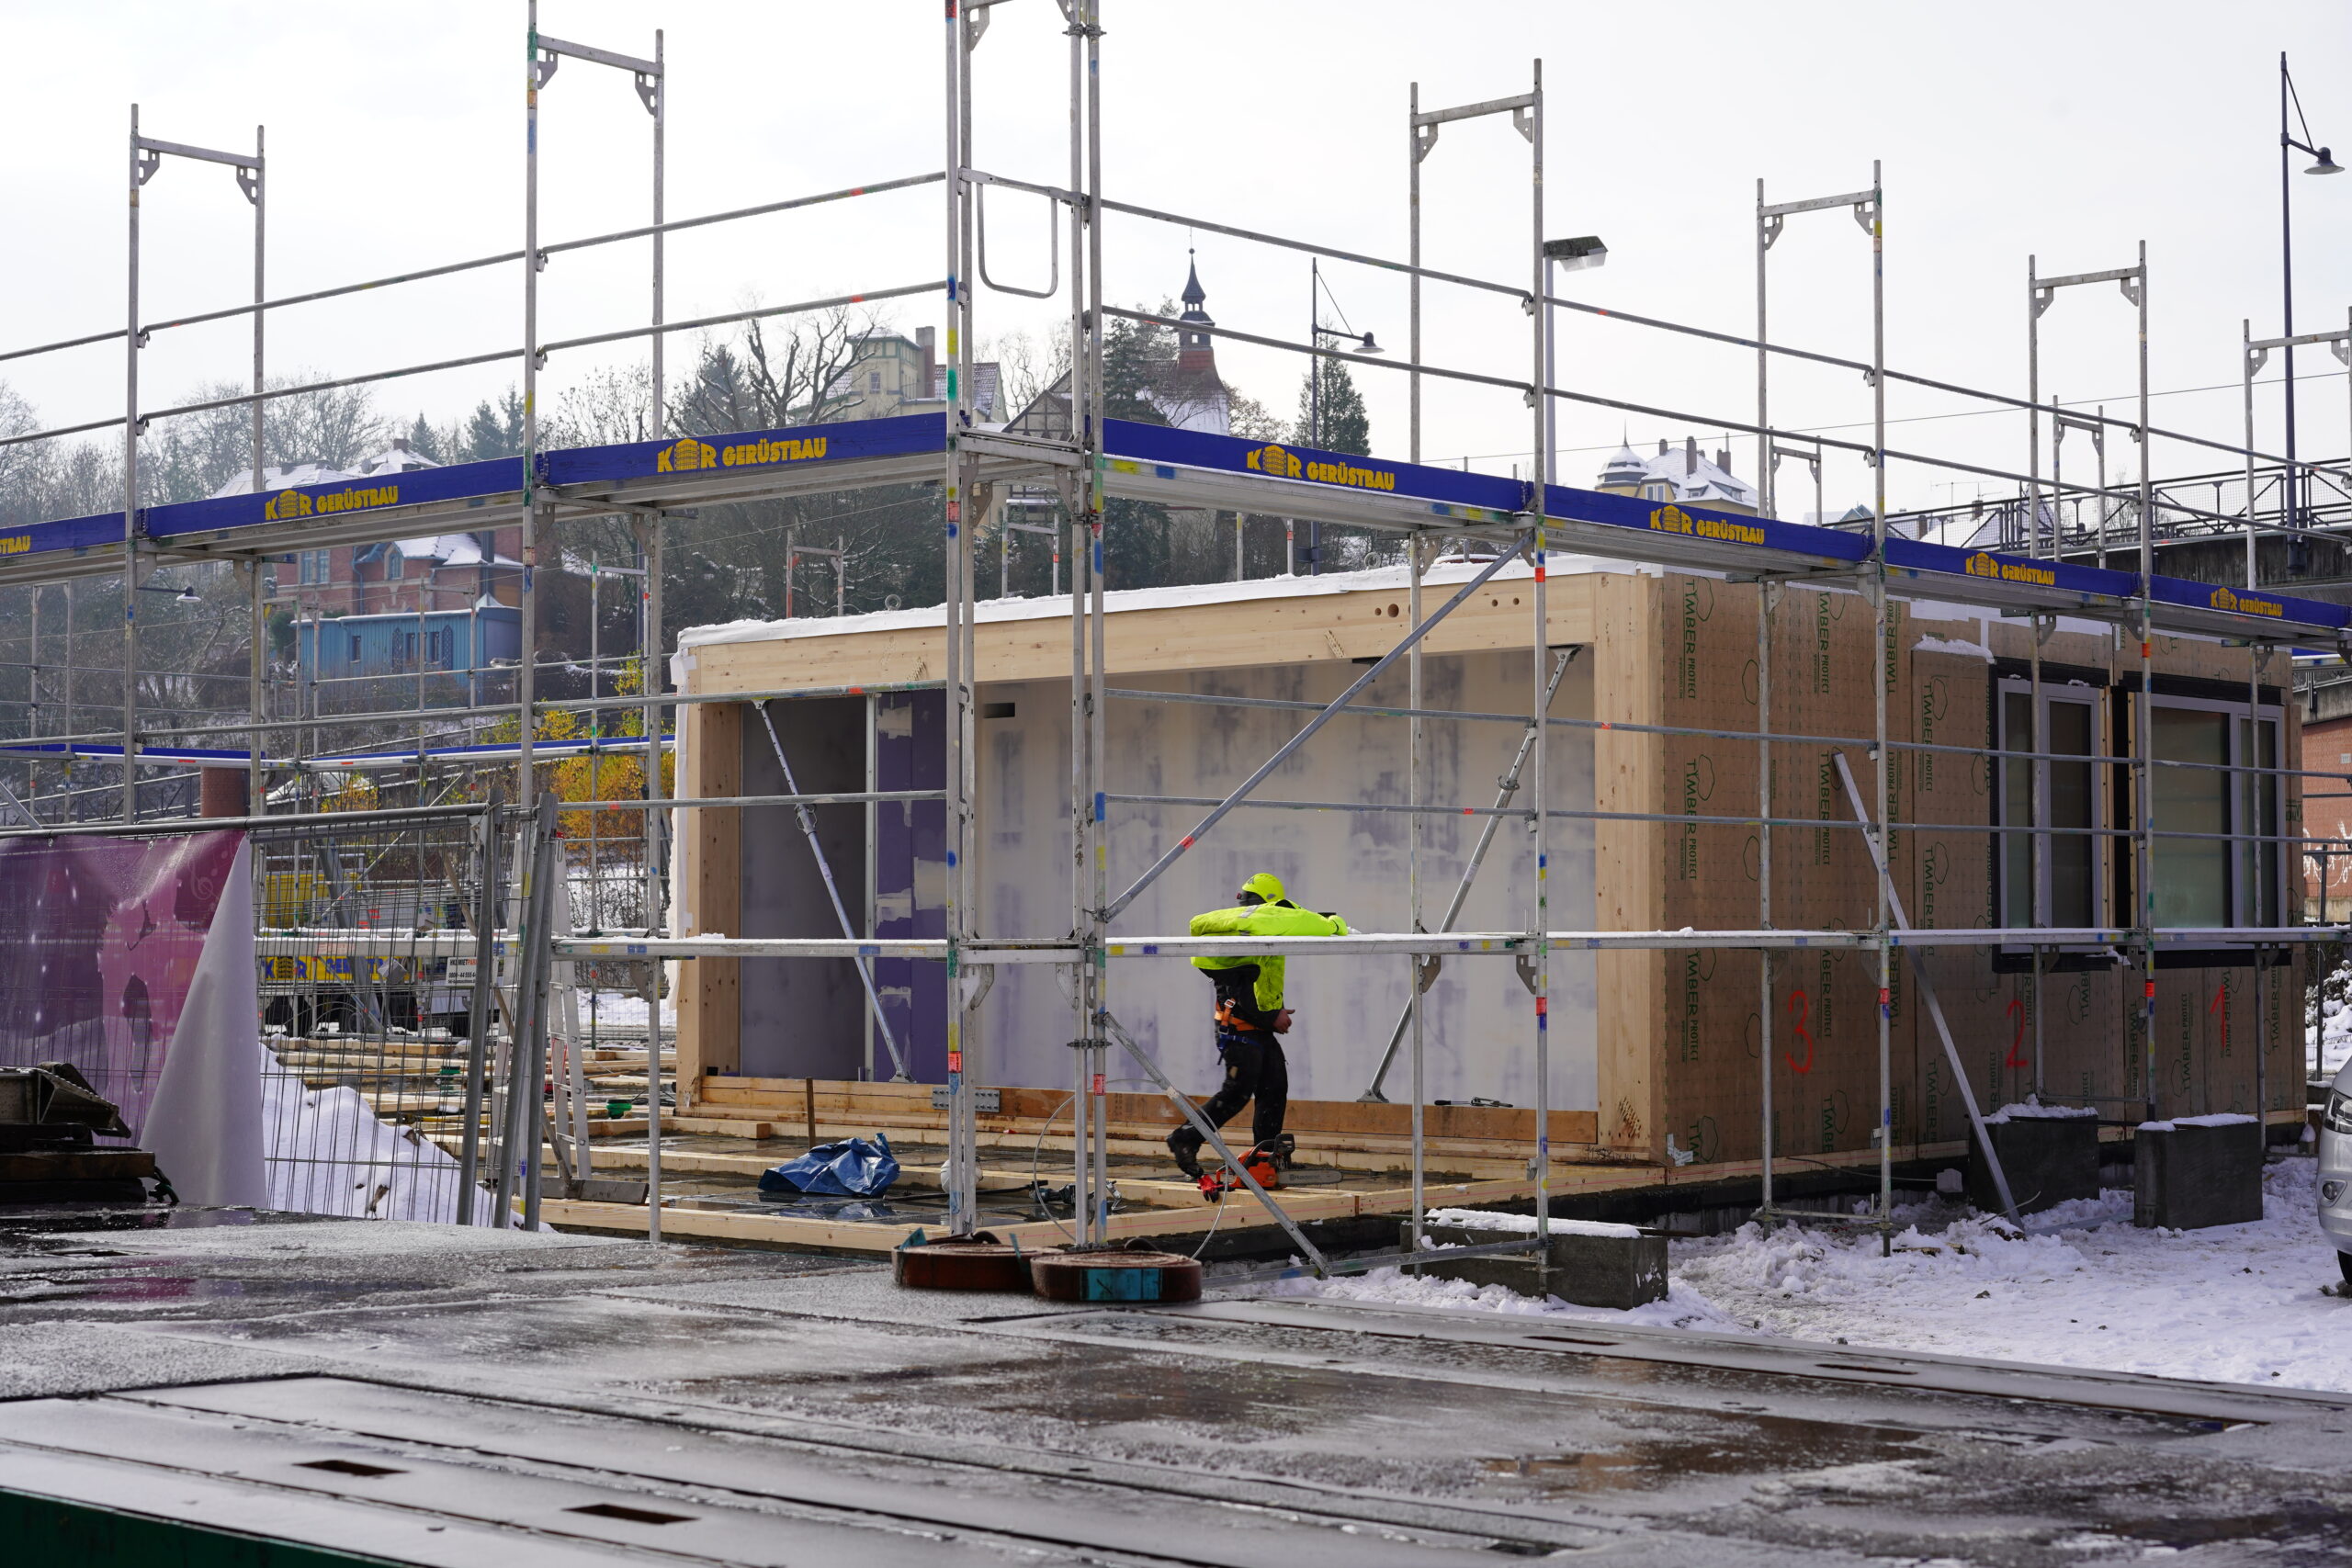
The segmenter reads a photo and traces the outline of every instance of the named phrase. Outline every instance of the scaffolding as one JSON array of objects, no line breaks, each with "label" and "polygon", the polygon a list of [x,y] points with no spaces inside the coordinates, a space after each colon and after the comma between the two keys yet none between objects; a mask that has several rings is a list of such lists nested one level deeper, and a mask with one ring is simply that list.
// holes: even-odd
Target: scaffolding
[{"label": "scaffolding", "polygon": [[[976,1228],[978,1087],[986,1072],[978,1010],[997,968],[1057,965],[1070,976],[1076,1240],[1109,1240],[1108,1110],[1114,1060],[1125,1058],[1166,1092],[1317,1270],[1335,1267],[1176,1089],[1109,1005],[1110,960],[1307,952],[1388,966],[1402,975],[1406,1002],[1388,1055],[1408,1053],[1414,1241],[1419,1239],[1426,1150],[1422,997],[1442,959],[1509,958],[1534,1002],[1528,1048],[1537,1086],[1532,1170],[1539,1249],[1548,1238],[1554,1160],[1549,1104],[1552,954],[1699,948],[1758,953],[1762,1027],[1760,1214],[1798,1219],[1773,1196],[1773,955],[1801,947],[1867,952],[1877,968],[1876,1226],[1892,1225],[1894,1113],[1889,1001],[1901,948],[2018,946],[2031,953],[2038,1043],[2043,955],[2063,947],[2115,946],[2134,953],[2144,986],[2145,1109],[2154,1113],[2154,975],[2163,950],[2253,943],[2258,988],[2274,953],[2343,941],[2348,928],[2296,922],[2282,898],[2303,839],[2283,813],[2271,829],[2227,835],[2271,854],[2278,916],[2219,929],[2159,926],[2153,874],[2158,770],[2219,768],[2248,798],[2303,778],[2345,778],[2260,760],[2266,665],[2278,655],[2342,658],[2352,649],[2344,606],[2278,592],[2262,580],[2257,540],[2342,535],[2352,503],[2335,509],[2286,497],[2286,479],[2322,480],[2322,467],[2256,450],[2250,395],[2260,352],[2291,344],[2352,344],[2344,333],[2256,343],[2246,334],[2247,427],[2242,446],[2150,423],[2145,245],[2133,267],[2052,277],[2028,266],[2029,387],[2024,398],[1900,372],[1884,352],[1883,187],[1756,207],[1757,324],[1753,338],[1627,313],[1555,292],[1554,266],[1592,254],[1584,242],[1545,242],[1542,62],[1526,92],[1425,110],[1416,84],[1408,101],[1408,259],[1397,261],[1112,199],[1105,192],[1100,0],[1057,0],[1068,46],[1066,186],[977,166],[972,60],[1002,0],[946,7],[942,97],[944,169],[683,220],[666,220],[662,187],[668,85],[660,33],[650,60],[551,39],[529,0],[522,249],[273,299],[265,296],[261,139],[250,157],[132,137],[130,315],[124,330],[14,351],[0,359],[122,338],[129,387],[122,418],[33,433],[17,442],[120,426],[123,511],[34,525],[0,552],[0,585],[119,575],[129,605],[155,564],[231,562],[250,586],[253,671],[243,722],[141,727],[136,615],[126,616],[121,726],[40,734],[37,667],[19,758],[111,759],[126,822],[144,817],[141,767],[243,762],[252,812],[270,815],[269,778],[406,766],[512,771],[518,811],[555,747],[537,732],[549,712],[635,711],[639,736],[616,738],[596,726],[586,753],[645,752],[642,795],[563,807],[638,813],[643,824],[641,923],[548,937],[535,962],[913,958],[944,965],[949,1230]],[[943,789],[663,797],[663,738],[690,706],[824,695],[816,687],[685,694],[663,689],[663,520],[696,504],[934,484],[942,500],[945,785]],[[1337,524],[1402,537],[1410,610],[1391,647],[1222,798],[1122,795],[1105,742],[1113,702],[1172,699],[1109,687],[1105,507],[1111,499]],[[1186,322],[1184,331],[1346,364],[1403,372],[1408,380],[1410,458],[1402,464],[1114,420],[1106,413],[1105,327],[1178,328],[1174,319],[1106,303],[1104,229],[1112,220],[1179,226],[1404,276],[1411,321],[1407,359]],[[2123,842],[2135,867],[2132,917],[2108,925],[2060,926],[2041,886],[2054,828],[2037,806],[2023,824],[1900,820],[1898,757],[1932,752],[1981,756],[1984,749],[1893,738],[1890,658],[1875,657],[1869,734],[1801,736],[1773,728],[1771,606],[1792,585],[1858,593],[1871,611],[1873,648],[1889,648],[1890,601],[1947,602],[2027,619],[2034,629],[2032,732],[1999,766],[2025,765],[2030,799],[2046,798],[2053,763],[2123,769],[2130,779],[2130,827],[2089,829]],[[430,533],[436,526],[520,525],[522,647],[509,703],[469,702],[469,719],[512,720],[512,744],[451,745],[444,709],[273,713],[265,687],[265,570],[290,551]],[[1136,898],[1242,807],[1363,804],[1261,802],[1252,793],[1325,725],[1340,716],[1401,717],[1408,726],[1408,930],[1292,942],[1114,931]],[[1069,928],[1050,934],[988,932],[980,927],[976,535],[991,497],[1021,485],[1060,500],[1070,566]],[[948,822],[944,934],[879,940],[842,908],[840,938],[691,936],[669,927],[663,886],[666,828],[680,812],[944,800]],[[1758,585],[1758,719],[1753,729],[1707,729],[1552,716],[1565,650],[1551,644],[1546,565],[1555,549]],[[895,299],[938,297],[944,314],[944,412],[779,430],[689,433],[678,429],[663,394],[662,345],[669,333]],[[519,359],[525,398],[521,457],[405,476],[355,498],[291,488],[262,494],[261,410],[271,398]],[[662,238],[684,229],[941,186],[942,274],[933,279],[670,322],[663,314]],[[1555,930],[1548,908],[1557,821],[1668,821],[1753,829],[1764,868],[1754,926],[1713,931]],[[472,269],[520,265],[521,346],[271,389],[262,377],[267,311]],[[628,72],[653,124],[652,222],[543,244],[538,236],[538,97],[565,57]],[[255,212],[254,299],[170,322],[142,322],[138,308],[138,191],[167,154],[232,165]],[[1558,483],[1555,431],[1563,402],[1716,427],[1756,441],[1759,498],[1756,516],[1668,506]],[[560,558],[562,526],[607,516],[628,519],[636,536],[643,692],[547,701],[536,690],[541,660],[537,573]],[[1753,817],[1567,810],[1553,805],[1544,739],[1555,729],[1726,739],[1758,749],[1760,804]],[[1421,255],[1421,174],[1446,124],[1504,115],[1532,155],[1523,281],[1498,281],[1425,267]],[[1754,351],[1754,421],[1633,402],[1558,383],[1553,343],[1559,311]],[[1767,334],[1766,255],[1790,216],[1849,209],[1871,241],[1872,354],[1866,363],[1775,343]],[[1027,435],[982,423],[973,408],[977,297],[983,289],[1054,299],[1067,290],[1068,433]],[[1918,829],[2025,836],[2034,887],[2032,919],[1992,927],[1912,927],[1890,871],[1890,834]],[[1425,705],[1423,644],[1433,629],[1515,559],[1531,567],[1525,714],[1471,714]],[[2217,764],[2157,758],[2152,643],[2158,633],[2244,643],[2257,743],[2250,758]],[[1523,824],[1533,844],[1534,884],[1521,928],[1475,932],[1427,927],[1423,897],[1424,825],[1436,813]],[[2134,419],[2042,400],[2037,322],[2058,288],[2115,282],[2138,310],[2140,386]],[[2041,642],[2064,618],[2137,637],[2138,702],[2128,756],[2060,753],[2042,732]],[[644,339],[651,345],[653,440],[588,448],[542,449],[537,376],[549,354]],[[254,411],[254,494],[182,504],[140,501],[140,433],[152,419],[234,406]],[[541,332],[537,276],[551,256],[648,239],[652,243],[647,325],[550,341]],[[1874,914],[1865,929],[1776,925],[1770,870],[1775,831],[1853,831],[1868,850]],[[254,392],[176,408],[141,410],[138,354],[153,331],[248,315],[254,325]],[[1529,417],[1526,474],[1510,479],[1422,466],[1424,378],[1522,399]],[[2020,471],[1888,446],[1890,382],[1973,398],[2028,416],[2029,459]],[[1950,514],[1890,512],[1886,485],[1894,462],[1968,475],[2020,489],[2015,551],[1958,547],[1928,536]],[[1458,369],[1424,357],[1425,286],[1464,290],[1523,308],[1529,321],[1525,378]],[[990,184],[1036,195],[1069,220],[1045,291],[988,284],[980,196]],[[1428,724],[1509,722],[1525,728],[1510,782],[1492,806],[1429,799]],[[1868,442],[1770,423],[1770,371],[1789,358],[1863,371],[1872,389]],[[1865,528],[1781,522],[1773,474],[1781,458],[1849,454],[1871,468],[1872,510]],[[1849,773],[1850,821],[1775,815],[1770,761],[1776,743],[1862,748],[1872,764],[1867,792]],[[1110,805],[1208,806],[1197,824],[1165,845],[1139,878],[1115,888],[1110,879]],[[2244,591],[2163,575],[2165,541],[2243,535]],[[648,1231],[661,1227],[662,1052],[659,982],[649,984]],[[2156,439],[2227,454],[2243,468],[2222,479],[2157,480],[2149,457]],[[1424,604],[1424,573],[1445,542],[1480,542],[1494,552],[1450,599]],[[2140,474],[2129,501],[2113,491],[2104,469],[2106,434],[2120,430],[2138,444]],[[2091,484],[2064,479],[2055,448],[2069,429],[2098,442],[2100,465]],[[322,732],[413,724],[415,746],[326,746]],[[1401,667],[1408,699],[1402,709],[1358,705],[1378,676]],[[2110,527],[2129,525],[2132,570],[2109,566]],[[832,555],[840,610],[842,551],[788,546],[792,557]]]}]

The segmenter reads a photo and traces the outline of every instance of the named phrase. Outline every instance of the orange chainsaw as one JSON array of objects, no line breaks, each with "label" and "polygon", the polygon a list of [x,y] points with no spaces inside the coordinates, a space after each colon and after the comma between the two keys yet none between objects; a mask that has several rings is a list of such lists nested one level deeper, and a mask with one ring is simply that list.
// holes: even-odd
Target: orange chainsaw
[{"label": "orange chainsaw", "polygon": [[[1239,1156],[1240,1165],[1261,1189],[1272,1190],[1279,1186],[1279,1152],[1262,1147],[1253,1147]],[[1228,1166],[1205,1171],[1199,1179],[1198,1185],[1204,1201],[1217,1203],[1229,1192],[1247,1190],[1238,1172]]]}]

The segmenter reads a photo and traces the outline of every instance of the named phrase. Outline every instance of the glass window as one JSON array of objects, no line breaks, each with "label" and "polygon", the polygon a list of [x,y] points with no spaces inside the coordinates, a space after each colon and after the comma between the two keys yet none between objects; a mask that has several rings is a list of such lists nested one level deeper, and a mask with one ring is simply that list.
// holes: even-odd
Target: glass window
[{"label": "glass window", "polygon": [[2275,705],[2249,712],[2245,703],[2159,698],[2154,711],[2154,754],[2158,761],[2197,765],[2156,767],[2153,785],[2156,831],[2153,851],[2156,924],[2190,927],[2272,926],[2283,923],[2282,787],[2278,774],[2259,771],[2280,766],[2280,721]]},{"label": "glass window", "polygon": [[[2241,775],[2240,800],[2242,839],[2238,871],[2247,889],[2242,918],[2245,923],[2267,927],[2284,924],[2279,908],[2282,893],[2280,827],[2280,782],[2276,774],[2251,773]],[[2236,728],[2241,765],[2267,769],[2278,768],[2278,722],[2274,718],[2239,719]]]},{"label": "glass window", "polygon": [[2099,764],[2090,760],[2101,754],[2098,697],[2085,687],[2045,688],[2042,698],[2041,765],[2036,770],[2032,694],[2029,682],[2003,682],[2000,711],[2001,751],[2024,754],[2001,765],[2001,821],[2004,826],[2041,826],[2050,830],[2037,833],[2004,833],[2000,846],[2002,925],[2014,928],[2035,925],[2079,929],[2101,924],[2098,868],[2101,863]]},{"label": "glass window", "polygon": [[2231,924],[2229,774],[2218,770],[2230,761],[2230,723],[2226,712],[2158,703],[2154,715],[2153,756],[2160,761],[2201,764],[2205,767],[2155,767],[2153,786],[2156,836],[2153,847],[2155,923],[2159,926],[2222,926]]}]

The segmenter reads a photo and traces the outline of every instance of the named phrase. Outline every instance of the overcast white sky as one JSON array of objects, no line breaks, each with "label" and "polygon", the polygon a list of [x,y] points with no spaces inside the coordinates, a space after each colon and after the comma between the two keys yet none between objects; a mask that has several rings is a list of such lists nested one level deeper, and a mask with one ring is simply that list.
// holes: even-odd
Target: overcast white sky
[{"label": "overcast white sky", "polygon": [[[1885,164],[1889,363],[1972,384],[2024,390],[2026,257],[2051,273],[2124,265],[2149,243],[2153,378],[2157,399],[2157,423],[2235,436],[2240,319],[2275,333],[2279,315],[2276,56],[2290,51],[2314,139],[2352,152],[2352,10],[2340,4],[1636,5],[1106,0],[1105,179],[1114,197],[1387,256],[1404,254],[1408,85],[1432,107],[1520,92],[1539,56],[1549,85],[1547,230],[1605,236],[1611,259],[1568,291],[1621,309],[1746,333],[1754,324],[1752,204],[1866,186],[1872,157]],[[268,127],[273,295],[518,246],[522,229],[524,6],[517,0],[0,3],[12,72],[0,165],[14,220],[0,265],[17,344],[119,325],[123,311],[125,130],[133,100],[150,136],[235,149]],[[545,32],[633,53],[667,29],[670,215],[675,218],[941,166],[939,0],[542,0]],[[938,187],[673,238],[671,316],[926,280],[941,274]],[[519,342],[518,266],[274,316],[272,367],[343,375]],[[542,236],[549,241],[645,220],[650,125],[622,74],[569,61],[542,97]],[[1427,262],[1489,278],[1525,277],[1528,148],[1497,119],[1449,127],[1424,171]],[[1066,52],[1053,0],[1011,0],[980,49],[976,160],[982,167],[1059,184],[1066,176]],[[250,291],[249,217],[226,169],[173,160],[144,191],[146,319],[243,300]],[[1717,417],[1753,417],[1753,356],[1584,318],[1563,319],[1563,384]],[[1774,337],[1867,358],[1869,246],[1836,212],[1796,217],[1772,255]],[[2044,319],[2043,388],[2127,413],[2133,385],[2132,310],[2109,288],[2073,291]],[[1296,339],[1307,308],[1306,258],[1204,234],[1199,269],[1221,324]],[[2295,177],[2299,329],[2342,325],[2352,299],[2352,179]],[[646,249],[642,243],[556,260],[545,276],[543,333],[571,336],[642,321]],[[1528,446],[1527,415],[1511,393],[1431,388],[1424,454],[1503,473]],[[1510,302],[1432,287],[1424,328],[1430,363],[1522,375],[1525,322]],[[2022,468],[2021,417],[1931,418],[1961,405],[1895,388],[1890,445]],[[120,412],[119,344],[0,367],[56,424]],[[144,358],[150,405],[246,369],[245,330],[232,323],[159,334]],[[1113,299],[1152,304],[1182,287],[1185,230],[1116,219],[1108,231]],[[1775,415],[1806,426],[1866,426],[1870,397],[1859,376],[1777,369]],[[1395,276],[1339,264],[1329,281],[1352,322],[1402,351],[1405,293]],[[2301,355],[2304,452],[2346,451],[2346,386],[2324,349]],[[511,378],[504,367],[392,383],[387,409],[446,419]],[[1581,411],[1563,415],[1564,448],[1698,435],[1719,446],[1709,425]],[[1001,276],[1042,279],[1042,211],[1017,196],[994,208]],[[1240,389],[1287,412],[1302,373],[1295,356],[1227,347],[1219,363]],[[1405,455],[1402,378],[1367,373],[1375,450]],[[1054,319],[1058,308],[982,295],[981,334]],[[1947,499],[1951,482],[1896,467],[1896,504]],[[1832,510],[1867,497],[1866,469],[1838,462],[1828,479]],[[2159,473],[2225,466],[2160,445]],[[1810,506],[1809,482],[1784,469],[1784,515]],[[2261,400],[2261,445],[2279,439],[2276,391]],[[554,389],[596,362],[574,354],[550,367]],[[1562,478],[1583,483],[1601,454],[1567,455]],[[1738,439],[1734,466],[1753,475],[1754,443]]]}]

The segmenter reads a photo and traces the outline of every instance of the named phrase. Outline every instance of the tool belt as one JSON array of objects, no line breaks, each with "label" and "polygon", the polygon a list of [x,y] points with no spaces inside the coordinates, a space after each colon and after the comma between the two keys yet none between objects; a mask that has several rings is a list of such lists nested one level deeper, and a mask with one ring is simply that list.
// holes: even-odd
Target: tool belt
[{"label": "tool belt", "polygon": [[1239,1033],[1261,1032],[1260,1027],[1243,1020],[1238,1015],[1230,999],[1224,999],[1219,1001],[1214,1015],[1214,1021],[1219,1030]]}]

